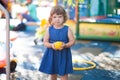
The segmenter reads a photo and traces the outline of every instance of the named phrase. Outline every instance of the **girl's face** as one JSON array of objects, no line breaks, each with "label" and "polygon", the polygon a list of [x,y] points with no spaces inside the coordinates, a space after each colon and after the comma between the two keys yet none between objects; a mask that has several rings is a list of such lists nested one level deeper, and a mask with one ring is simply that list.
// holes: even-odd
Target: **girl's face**
[{"label": "girl's face", "polygon": [[52,24],[56,26],[60,26],[63,25],[64,19],[63,15],[61,15],[53,14],[52,19]]}]

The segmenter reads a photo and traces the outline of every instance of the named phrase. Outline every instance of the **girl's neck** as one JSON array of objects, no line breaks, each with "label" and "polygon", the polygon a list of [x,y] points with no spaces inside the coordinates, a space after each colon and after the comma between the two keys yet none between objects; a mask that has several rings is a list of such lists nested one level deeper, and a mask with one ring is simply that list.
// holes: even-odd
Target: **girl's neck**
[{"label": "girl's neck", "polygon": [[54,25],[55,30],[56,29],[60,29],[64,27],[63,25],[58,26]]}]

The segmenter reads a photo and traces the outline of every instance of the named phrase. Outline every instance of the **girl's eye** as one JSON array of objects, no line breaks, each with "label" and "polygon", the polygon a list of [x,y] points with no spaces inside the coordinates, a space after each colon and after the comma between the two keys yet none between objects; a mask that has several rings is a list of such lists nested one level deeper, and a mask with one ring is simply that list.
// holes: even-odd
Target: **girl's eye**
[{"label": "girl's eye", "polygon": [[62,16],[59,16],[60,19]]},{"label": "girl's eye", "polygon": [[64,16],[60,15],[54,15],[53,18],[62,18]]},{"label": "girl's eye", "polygon": [[53,18],[56,18],[56,16],[53,16]]}]

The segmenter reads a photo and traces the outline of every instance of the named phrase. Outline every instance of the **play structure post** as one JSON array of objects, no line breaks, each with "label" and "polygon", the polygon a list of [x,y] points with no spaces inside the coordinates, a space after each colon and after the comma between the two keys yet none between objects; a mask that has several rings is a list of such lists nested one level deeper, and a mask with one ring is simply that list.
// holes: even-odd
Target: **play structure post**
[{"label": "play structure post", "polygon": [[7,63],[6,72],[6,80],[10,80],[10,53],[9,55],[10,51],[10,46],[9,48],[10,44],[9,46],[10,42],[10,37],[9,24],[10,24],[8,11],[0,4],[0,9],[5,13],[6,23],[6,65]]},{"label": "play structure post", "polygon": [[75,18],[76,20],[75,19],[76,23],[76,39],[78,39],[79,35],[79,0],[76,0],[76,5],[75,14]]},{"label": "play structure post", "polygon": [[58,5],[58,0],[54,0],[54,6]]}]

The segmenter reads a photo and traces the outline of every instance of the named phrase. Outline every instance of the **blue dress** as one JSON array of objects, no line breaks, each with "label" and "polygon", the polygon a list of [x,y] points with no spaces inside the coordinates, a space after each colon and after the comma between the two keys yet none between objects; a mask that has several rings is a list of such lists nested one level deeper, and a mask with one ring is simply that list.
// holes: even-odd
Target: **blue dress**
[{"label": "blue dress", "polygon": [[[70,48],[66,48],[62,50],[54,50],[51,48],[46,48],[46,50],[43,56],[40,66],[39,71],[49,74],[57,74],[61,76],[64,76],[65,74],[72,73],[73,71],[72,61],[72,57]],[[61,41],[65,43],[69,42],[68,41],[68,26],[64,26],[64,27],[60,29],[56,29],[52,26],[50,26],[49,29],[49,36],[50,34],[49,42],[52,43],[57,41]]]}]

